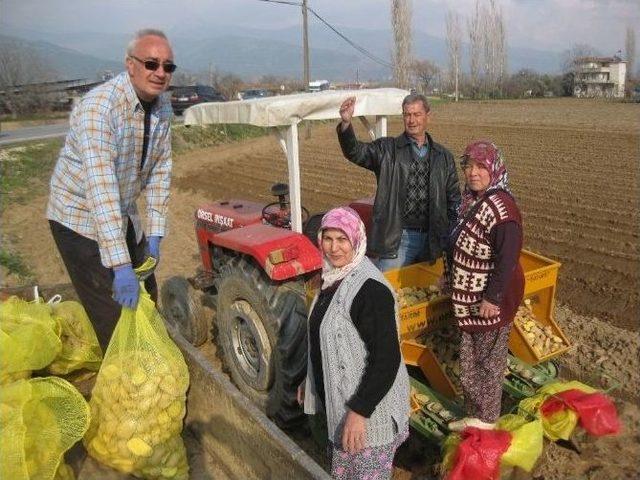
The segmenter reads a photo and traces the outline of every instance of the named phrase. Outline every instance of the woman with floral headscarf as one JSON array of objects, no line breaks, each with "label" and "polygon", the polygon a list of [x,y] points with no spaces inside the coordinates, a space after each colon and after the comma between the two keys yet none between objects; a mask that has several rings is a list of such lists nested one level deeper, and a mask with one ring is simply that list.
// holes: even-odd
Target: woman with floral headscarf
[{"label": "woman with floral headscarf", "polygon": [[461,380],[467,417],[449,425],[452,430],[460,430],[468,426],[491,429],[500,414],[503,374],[506,367],[509,334],[516,311],[522,300],[524,289],[524,276],[519,260],[522,243],[522,222],[519,210],[509,188],[506,168],[501,153],[493,143],[481,139],[468,145],[461,158],[465,184],[462,201],[458,214],[458,223],[451,235],[446,269],[454,313],[461,334],[460,347]]},{"label": "woman with floral headscarf", "polygon": [[409,383],[407,371],[400,354],[398,326],[398,314],[392,289],[382,274],[365,255],[366,247],[365,227],[357,213],[349,208],[335,208],[323,216],[317,240],[323,256],[322,286],[311,307],[308,325],[308,365],[306,383],[298,389],[298,402],[303,403],[306,414],[326,414],[331,456],[331,473],[333,478],[340,479],[391,478],[393,457],[397,448],[408,436],[409,398]]}]

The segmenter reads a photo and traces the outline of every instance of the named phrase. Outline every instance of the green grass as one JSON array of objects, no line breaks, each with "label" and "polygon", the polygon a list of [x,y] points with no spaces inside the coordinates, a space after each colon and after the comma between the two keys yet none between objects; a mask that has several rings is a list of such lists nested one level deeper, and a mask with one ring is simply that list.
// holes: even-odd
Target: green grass
[{"label": "green grass", "polygon": [[48,182],[63,142],[60,138],[27,143],[16,146],[7,147],[0,149],[0,193],[2,200],[0,207],[0,211],[13,203],[24,203],[35,196],[46,193],[48,189]]},{"label": "green grass", "polygon": [[218,145],[224,143],[228,143],[266,135],[268,132],[268,128],[257,127],[249,125],[229,124],[225,124],[201,126],[187,126],[173,124],[172,129],[172,142],[173,152],[177,154],[183,153],[190,150]]},{"label": "green grass", "polygon": [[24,280],[28,280],[32,278],[33,274],[20,255],[8,251],[3,248],[0,248],[0,265],[6,268],[9,274],[13,274]]},{"label": "green grass", "polygon": [[49,113],[37,113],[18,115],[14,118],[11,114],[6,114],[0,115],[0,122],[4,123],[19,122],[45,121],[59,119],[68,118],[70,112],[53,112]]}]

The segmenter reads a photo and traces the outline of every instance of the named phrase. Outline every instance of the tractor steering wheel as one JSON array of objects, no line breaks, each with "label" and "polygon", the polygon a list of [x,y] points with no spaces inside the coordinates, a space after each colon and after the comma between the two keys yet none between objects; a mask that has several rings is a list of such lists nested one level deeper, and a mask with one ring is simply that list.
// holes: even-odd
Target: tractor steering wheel
[{"label": "tractor steering wheel", "polygon": [[[276,227],[290,229],[291,227],[291,212],[289,203],[277,201],[267,204],[262,210],[262,219],[266,223]],[[303,225],[307,221],[310,215],[307,209],[303,206],[301,206],[302,220]]]}]

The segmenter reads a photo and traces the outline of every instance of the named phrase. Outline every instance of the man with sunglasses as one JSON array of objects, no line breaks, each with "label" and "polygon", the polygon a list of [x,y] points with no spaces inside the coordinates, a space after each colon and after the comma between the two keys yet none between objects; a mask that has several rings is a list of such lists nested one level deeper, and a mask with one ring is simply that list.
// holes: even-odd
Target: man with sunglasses
[{"label": "man with sunglasses", "polygon": [[[147,254],[159,260],[160,241],[165,236],[171,171],[171,124],[172,112],[170,101],[164,96],[176,67],[171,47],[164,33],[154,29],[145,29],[136,33],[127,48],[125,61],[126,71],[90,91],[76,106],[70,116],[70,128],[50,182],[50,195],[47,214],[54,239],[74,287],[94,326],[102,347],[106,348],[122,308],[136,308],[139,296],[139,283],[133,269],[142,263]],[[135,203],[144,189],[146,220],[144,229]],[[145,280],[145,287],[155,301],[157,297],[157,284],[152,274]]]}]

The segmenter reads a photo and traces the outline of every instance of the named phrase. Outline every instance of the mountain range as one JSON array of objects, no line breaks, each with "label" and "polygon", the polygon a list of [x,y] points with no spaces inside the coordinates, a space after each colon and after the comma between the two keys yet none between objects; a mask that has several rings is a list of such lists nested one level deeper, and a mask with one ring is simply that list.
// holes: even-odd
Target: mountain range
[{"label": "mountain range", "polygon": [[[256,79],[263,75],[271,75],[301,78],[302,70],[301,30],[295,27],[274,30],[242,28],[231,25],[209,29],[182,31],[178,28],[167,32],[174,48],[175,57],[181,71],[192,73],[205,72],[213,68],[218,71],[236,74],[246,79]],[[3,33],[0,37],[0,47],[13,44],[31,50],[50,65],[60,79],[83,78],[96,79],[105,69],[117,72],[123,69],[123,58],[129,35],[119,33],[83,32],[49,32],[23,29],[0,23]],[[311,79],[327,79],[331,81],[382,80],[391,78],[391,69],[364,56],[323,25],[311,25],[309,33]],[[560,52],[514,47],[509,49],[508,65],[511,73],[526,67],[539,72],[556,73],[560,67]],[[388,62],[391,56],[392,34],[390,30],[350,29],[340,29],[353,41],[378,58]],[[445,40],[421,31],[414,31],[413,49],[415,57],[430,60],[445,69],[447,62]]]}]

